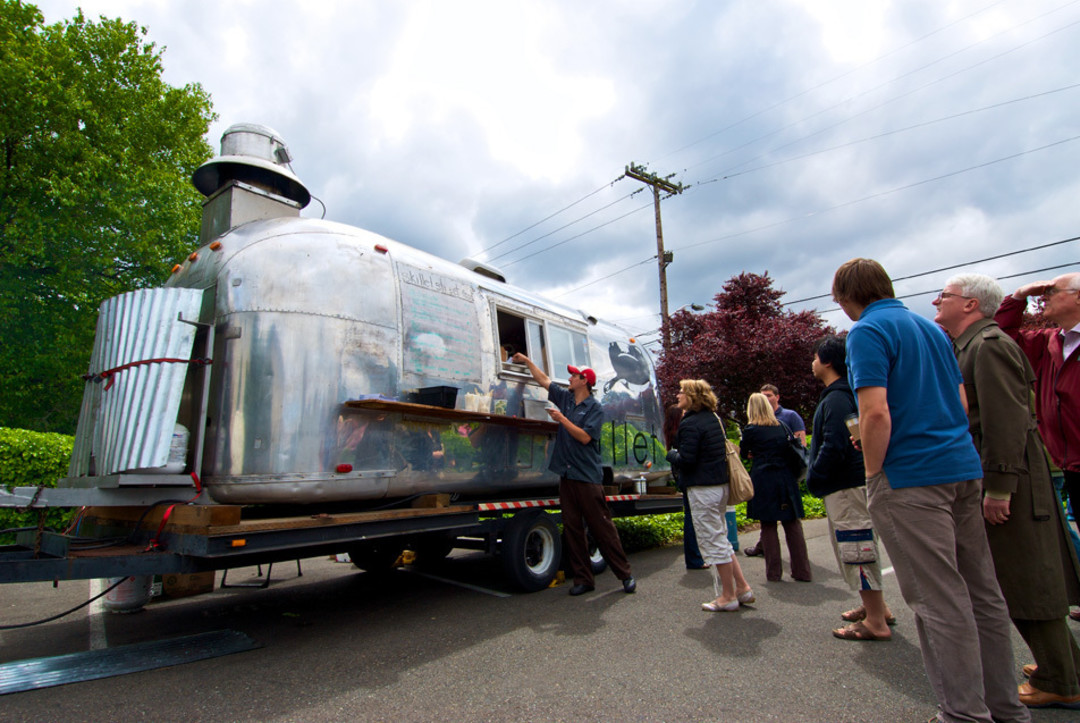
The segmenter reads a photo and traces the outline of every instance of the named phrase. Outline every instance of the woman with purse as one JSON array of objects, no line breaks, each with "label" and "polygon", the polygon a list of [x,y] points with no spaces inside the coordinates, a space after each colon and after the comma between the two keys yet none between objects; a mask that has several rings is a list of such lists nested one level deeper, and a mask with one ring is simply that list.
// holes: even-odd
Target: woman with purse
[{"label": "woman with purse", "polygon": [[748,425],[744,428],[740,448],[741,457],[752,459],[751,476],[754,486],[754,496],[747,504],[747,516],[760,521],[762,551],[765,559],[767,581],[779,581],[783,575],[779,539],[776,525],[779,521],[783,526],[791,562],[791,574],[796,581],[811,582],[811,573],[808,554],[800,519],[804,514],[801,496],[792,463],[789,434],[776,418],[767,399],[762,393],[751,394],[747,407]]},{"label": "woman with purse", "polygon": [[670,449],[666,458],[678,471],[680,488],[685,490],[688,498],[699,549],[704,560],[713,570],[715,599],[702,604],[703,609],[710,612],[737,611],[741,604],[749,604],[755,601],[753,592],[745,578],[727,535],[725,515],[729,491],[726,440],[723,427],[715,413],[717,400],[708,383],[703,380],[681,380],[676,404],[684,412],[678,428],[676,448]]}]

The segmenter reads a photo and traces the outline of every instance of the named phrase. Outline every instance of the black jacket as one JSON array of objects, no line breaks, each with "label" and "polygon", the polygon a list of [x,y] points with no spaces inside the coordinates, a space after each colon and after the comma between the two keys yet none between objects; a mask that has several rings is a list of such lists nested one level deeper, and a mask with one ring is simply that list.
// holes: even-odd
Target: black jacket
[{"label": "black jacket", "polygon": [[681,490],[694,486],[708,486],[725,484],[729,482],[726,454],[726,436],[722,425],[714,413],[706,409],[696,412],[687,412],[680,421],[677,436],[677,447],[668,452],[667,459],[679,472],[678,483]]},{"label": "black jacket", "polygon": [[840,490],[865,485],[865,473],[862,453],[853,446],[844,418],[857,412],[854,396],[846,380],[841,377],[823,390],[813,417],[809,467],[806,479],[807,489],[815,496],[821,498]]}]

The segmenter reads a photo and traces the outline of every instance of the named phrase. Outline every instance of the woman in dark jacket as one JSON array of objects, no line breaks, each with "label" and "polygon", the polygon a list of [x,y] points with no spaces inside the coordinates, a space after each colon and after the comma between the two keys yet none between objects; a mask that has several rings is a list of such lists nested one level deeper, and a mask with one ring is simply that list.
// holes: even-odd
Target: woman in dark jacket
[{"label": "woman in dark jacket", "polygon": [[810,582],[811,574],[807,549],[800,519],[804,514],[798,483],[789,465],[788,449],[788,432],[776,419],[768,400],[763,394],[755,393],[750,396],[747,408],[748,424],[744,429],[740,447],[740,456],[752,459],[751,477],[754,487],[754,496],[748,503],[746,516],[761,521],[761,543],[766,565],[766,576],[769,581],[779,581],[783,575],[778,534],[776,527],[777,521],[783,525],[791,562],[791,573],[794,580]]},{"label": "woman in dark jacket", "polygon": [[679,424],[676,448],[669,451],[667,458],[678,471],[680,487],[686,490],[698,544],[703,560],[713,568],[715,600],[701,604],[703,609],[710,612],[735,611],[743,604],[754,603],[754,594],[746,581],[727,535],[725,515],[729,491],[725,433],[714,411],[718,400],[705,380],[681,380],[677,406],[685,413]]},{"label": "woman in dark jacket", "polygon": [[[699,550],[693,526],[693,521],[688,498],[685,488],[680,484],[678,485],[683,497],[684,521],[684,559],[687,570],[699,570],[711,567],[704,562]],[[664,425],[664,437],[666,448],[672,449],[677,447],[677,439],[678,427],[684,412],[676,403],[667,408]],[[679,480],[678,467],[673,465],[672,472],[677,484]]]}]

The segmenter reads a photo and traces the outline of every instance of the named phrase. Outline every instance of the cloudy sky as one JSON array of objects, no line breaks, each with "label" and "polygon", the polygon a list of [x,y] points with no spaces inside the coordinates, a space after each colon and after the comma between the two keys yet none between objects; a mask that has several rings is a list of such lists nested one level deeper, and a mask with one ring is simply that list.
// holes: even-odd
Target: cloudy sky
[{"label": "cloudy sky", "polygon": [[[455,261],[470,255],[502,268],[511,282],[620,323],[646,340],[659,323],[657,250],[651,188],[622,175],[631,161],[686,188],[661,202],[665,246],[675,257],[667,272],[670,308],[709,303],[731,275],[768,272],[793,309],[815,308],[840,329],[851,325],[828,298],[832,272],[853,255],[882,261],[909,306],[931,317],[930,299],[954,270],[926,272],[953,266],[998,277],[1009,292],[1024,282],[1080,269],[1080,206],[1080,0],[798,0],[533,2],[344,0],[301,3],[265,0],[45,0],[39,4],[49,23],[72,17],[80,5],[87,16],[119,17],[147,27],[149,40],[164,48],[165,80],[175,85],[199,82],[211,94],[219,120],[209,129],[212,146],[233,123],[254,122],[274,127],[291,146],[294,171],[326,206],[326,218],[365,228]],[[322,215],[316,202],[303,215]]]}]

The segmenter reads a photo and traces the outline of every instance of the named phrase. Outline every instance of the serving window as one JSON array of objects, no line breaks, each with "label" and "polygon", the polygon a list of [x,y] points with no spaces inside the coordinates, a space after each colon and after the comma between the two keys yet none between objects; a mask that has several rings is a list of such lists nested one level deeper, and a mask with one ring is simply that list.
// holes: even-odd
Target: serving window
[{"label": "serving window", "polygon": [[585,333],[557,324],[526,316],[520,313],[496,307],[497,339],[501,363],[501,372],[506,374],[531,376],[526,366],[509,361],[514,353],[522,352],[552,379],[564,381],[568,379],[567,364],[579,367],[589,366],[587,341]]}]

